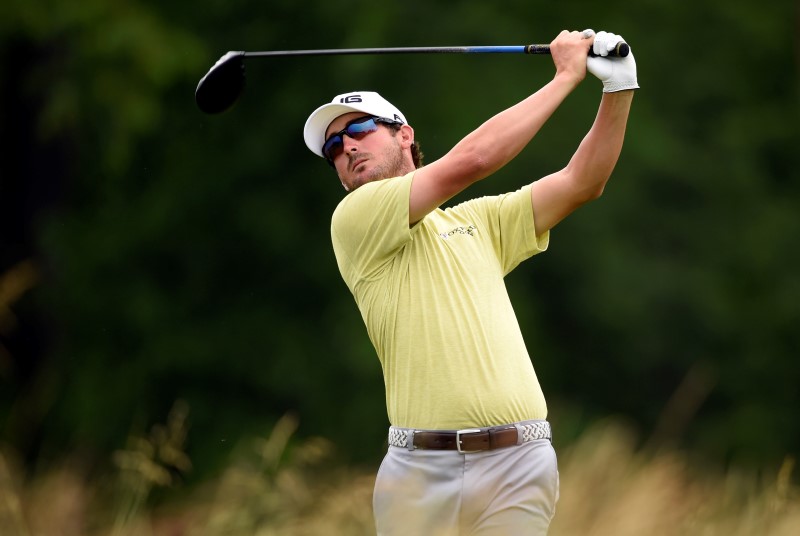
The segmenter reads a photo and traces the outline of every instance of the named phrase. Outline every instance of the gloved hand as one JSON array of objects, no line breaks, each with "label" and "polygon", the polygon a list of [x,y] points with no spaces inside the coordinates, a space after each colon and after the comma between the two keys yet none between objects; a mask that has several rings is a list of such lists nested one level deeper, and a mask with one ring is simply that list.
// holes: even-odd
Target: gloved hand
[{"label": "gloved hand", "polygon": [[615,48],[616,44],[624,40],[621,36],[608,32],[600,31],[594,35],[593,51],[596,56],[587,58],[587,70],[603,82],[603,92],[606,93],[639,88],[636,71],[636,65],[632,49],[626,57],[608,57],[608,53]]}]

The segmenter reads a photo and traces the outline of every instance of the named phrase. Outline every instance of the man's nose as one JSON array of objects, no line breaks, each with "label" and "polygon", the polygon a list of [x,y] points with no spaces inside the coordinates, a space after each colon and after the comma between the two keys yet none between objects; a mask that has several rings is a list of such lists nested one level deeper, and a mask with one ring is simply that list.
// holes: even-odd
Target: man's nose
[{"label": "man's nose", "polygon": [[342,134],[343,151],[346,152],[353,151],[357,150],[357,141],[346,134]]}]

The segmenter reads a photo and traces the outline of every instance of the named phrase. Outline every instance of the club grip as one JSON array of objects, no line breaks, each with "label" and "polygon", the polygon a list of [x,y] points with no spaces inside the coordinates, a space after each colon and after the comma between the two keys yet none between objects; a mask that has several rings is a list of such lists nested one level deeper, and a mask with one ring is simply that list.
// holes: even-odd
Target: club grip
[{"label": "club grip", "polygon": [[[621,41],[616,44],[615,48],[608,52],[608,56],[619,57],[625,57],[629,55],[630,51],[629,45],[622,41]],[[524,52],[527,54],[549,54],[551,53],[549,45],[534,44],[526,46]],[[590,49],[589,56],[597,56]]]},{"label": "club grip", "polygon": [[[615,48],[608,52],[608,56],[617,57],[626,57],[629,55],[630,51],[629,45],[623,41],[621,41],[616,44]],[[598,55],[595,55],[591,49],[588,55],[593,57]]]}]

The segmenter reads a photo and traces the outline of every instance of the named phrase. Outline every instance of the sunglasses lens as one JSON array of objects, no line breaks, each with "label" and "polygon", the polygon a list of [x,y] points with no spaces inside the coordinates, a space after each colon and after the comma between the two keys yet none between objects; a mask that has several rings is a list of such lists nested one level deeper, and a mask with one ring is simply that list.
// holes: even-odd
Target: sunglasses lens
[{"label": "sunglasses lens", "polygon": [[343,139],[341,134],[335,134],[327,140],[323,146],[322,150],[323,154],[327,159],[331,161],[335,159],[343,150]]},{"label": "sunglasses lens", "polygon": [[368,117],[350,124],[346,129],[346,134],[353,139],[360,140],[367,134],[377,130],[378,126],[374,119],[375,118]]},{"label": "sunglasses lens", "polygon": [[378,129],[378,125],[374,118],[368,116],[356,120],[347,125],[345,129],[332,135],[328,139],[323,146],[322,151],[324,156],[330,161],[334,160],[343,150],[343,137],[345,134],[349,137],[356,140],[361,140],[368,134],[374,132]]}]

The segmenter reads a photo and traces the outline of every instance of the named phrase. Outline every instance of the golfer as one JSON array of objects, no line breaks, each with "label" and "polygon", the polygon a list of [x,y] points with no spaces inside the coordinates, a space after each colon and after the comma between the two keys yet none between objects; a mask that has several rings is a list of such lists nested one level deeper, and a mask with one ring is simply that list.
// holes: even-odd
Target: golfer
[{"label": "golfer", "polygon": [[[622,38],[614,33],[562,31],[550,45],[556,75],[531,96],[489,119],[439,159],[424,166],[413,128],[398,109],[375,92],[359,91],[340,95],[314,111],[305,123],[304,138],[310,150],[330,162],[348,193],[332,215],[331,235],[338,267],[359,308],[383,369],[389,423],[389,447],[376,479],[373,502],[377,531],[379,535],[517,535],[546,533],[558,500],[559,482],[545,400],[502,279],[522,261],[547,249],[550,229],[578,207],[600,196],[618,160],[637,78],[634,56],[587,58],[589,51],[604,57]],[[565,168],[507,194],[473,199],[444,210],[439,206],[475,182],[487,178],[508,163],[529,143],[550,116],[585,77],[587,69],[603,82],[603,94],[594,123]]]}]

